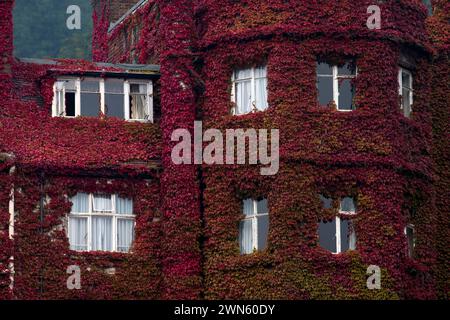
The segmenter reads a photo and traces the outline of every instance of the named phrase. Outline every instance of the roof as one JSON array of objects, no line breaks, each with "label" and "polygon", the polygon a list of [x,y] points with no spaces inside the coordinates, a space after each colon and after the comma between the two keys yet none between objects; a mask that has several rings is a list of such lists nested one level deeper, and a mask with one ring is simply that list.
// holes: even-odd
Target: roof
[{"label": "roof", "polygon": [[132,7],[121,17],[115,22],[111,23],[109,28],[108,31],[109,32],[110,32],[116,27],[122,23],[127,17],[133,14],[140,8],[149,1],[147,0],[141,0]]}]

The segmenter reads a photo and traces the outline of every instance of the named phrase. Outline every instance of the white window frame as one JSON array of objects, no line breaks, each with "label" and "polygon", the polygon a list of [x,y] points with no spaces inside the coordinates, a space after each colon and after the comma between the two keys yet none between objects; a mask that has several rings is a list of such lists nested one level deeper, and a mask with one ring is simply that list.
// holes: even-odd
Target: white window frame
[{"label": "white window frame", "polygon": [[[400,109],[402,112],[404,116],[409,118],[412,112],[413,112],[413,108],[412,108],[414,101],[414,91],[413,82],[414,84],[413,76],[412,72],[406,68],[400,67],[399,70],[398,76],[399,90],[399,94],[401,97]],[[404,73],[408,75],[410,80],[409,86],[410,103],[409,110],[405,110],[403,104],[403,76],[402,78],[403,73]]]},{"label": "white window frame", "polygon": [[[145,123],[147,122],[154,123],[153,89],[153,80],[125,80],[118,78],[117,79],[124,81],[124,120],[132,122],[141,122]],[[146,119],[130,119],[129,106],[130,88],[130,84],[139,84],[147,86],[147,112],[150,118]],[[58,114],[57,87],[57,82],[74,80],[76,89],[75,96],[75,117],[81,116],[81,78],[75,78],[65,77],[56,79],[53,89],[52,117],[56,117],[75,118],[66,116],[64,111]],[[87,77],[82,80],[94,80],[99,82],[99,91],[101,103],[100,108],[101,111],[104,115],[106,111],[105,104],[105,79],[92,77]],[[65,100],[65,88],[63,88],[64,102]],[[116,79],[115,77],[110,79]]]},{"label": "white window frame", "polygon": [[[231,95],[231,101],[234,105],[230,113],[235,116],[240,116],[253,113],[266,111],[268,109],[262,110],[258,109],[255,98],[256,96],[256,79],[260,79],[255,77],[255,70],[259,67],[251,66],[253,67],[243,68],[237,69],[233,71],[231,80],[232,84]],[[251,80],[251,111],[247,113],[237,113],[237,103],[236,99],[237,99],[236,87],[238,83],[249,79]],[[236,73],[240,70],[251,70],[251,78],[242,79],[236,80]],[[265,64],[261,66],[258,66],[266,68],[266,78],[268,83],[268,69],[266,64]],[[268,85],[266,88],[267,94],[268,98]]]},{"label": "white window frame", "polygon": [[[340,206],[338,214],[335,218],[334,216],[335,222],[335,230],[336,248],[336,252],[330,252],[335,255],[343,253],[342,249],[341,234],[341,223],[342,219],[341,217],[342,215],[347,216],[352,216],[356,215],[356,211],[345,211],[341,210],[341,199],[339,206]],[[350,229],[349,232],[349,238],[353,236],[356,240],[356,235],[355,230]],[[356,247],[351,249],[349,245],[349,249],[348,251],[352,251],[356,249]],[[355,243],[356,246],[356,241]]]},{"label": "white window frame", "polygon": [[92,252],[92,217],[105,217],[112,218],[112,228],[111,232],[112,238],[112,251],[101,251],[104,252],[111,252],[130,253],[130,251],[126,252],[117,250],[118,239],[117,220],[126,220],[133,221],[133,233],[135,232],[136,224],[136,216],[133,214],[121,214],[117,213],[116,208],[116,198],[119,196],[115,194],[111,194],[112,210],[107,212],[102,212],[94,211],[93,204],[94,206],[94,194],[89,192],[88,196],[89,206],[89,212],[83,213],[71,212],[68,216],[68,223],[67,236],[70,244],[69,232],[70,228],[70,218],[83,218],[87,219],[87,250],[73,250],[79,252]]},{"label": "white window frame", "polygon": [[[253,203],[253,214],[248,216],[244,216],[246,217],[240,221],[251,221],[252,225],[252,235],[253,253],[256,249],[256,251],[262,250],[259,248],[258,227],[258,217],[269,216],[269,212],[265,213],[258,213],[257,209],[257,205],[259,201],[254,199],[251,199]],[[250,253],[241,253],[244,254],[252,254]],[[270,225],[270,221],[269,219],[269,223]]]},{"label": "white window frame", "polygon": [[328,77],[328,78],[332,77],[333,79],[333,99],[336,106],[337,111],[344,112],[351,112],[355,110],[353,109],[349,110],[341,109],[339,107],[339,79],[353,79],[357,78],[358,74],[358,68],[356,65],[355,70],[355,75],[342,75],[340,76],[338,72],[340,68],[336,65],[332,65],[328,65],[331,66],[332,70],[332,75],[326,74],[317,74],[318,77]]}]

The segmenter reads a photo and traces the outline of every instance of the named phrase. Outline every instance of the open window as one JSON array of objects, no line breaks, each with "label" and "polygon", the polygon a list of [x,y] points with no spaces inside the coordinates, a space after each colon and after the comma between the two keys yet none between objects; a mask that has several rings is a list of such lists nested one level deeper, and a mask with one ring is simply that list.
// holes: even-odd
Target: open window
[{"label": "open window", "polygon": [[54,88],[54,99],[53,103],[54,105],[53,116],[75,117],[76,112],[75,108],[76,104],[76,94],[77,90],[76,85],[76,81],[72,79],[61,79],[55,83]]},{"label": "open window", "polygon": [[346,63],[340,66],[323,62],[317,62],[317,85],[319,104],[322,106],[329,106],[331,102],[334,102],[338,111],[351,111],[355,109],[354,101],[355,91],[354,80],[357,75],[357,69],[354,61],[347,61]]},{"label": "open window", "polygon": [[399,85],[399,94],[401,97],[401,101],[400,108],[402,112],[405,117],[410,117],[412,111],[413,99],[413,77],[412,72],[404,68],[400,68],[398,77]]},{"label": "open window", "polygon": [[250,254],[256,251],[266,250],[269,230],[269,213],[267,199],[258,200],[250,199],[243,200],[243,211],[245,218],[241,221],[239,231],[239,239],[241,254]]},{"label": "open window", "polygon": [[238,115],[247,114],[253,112],[266,110],[268,108],[267,75],[267,67],[264,66],[235,70],[232,77],[232,90],[231,99],[235,106],[234,110],[231,110],[233,114]]},{"label": "open window", "polygon": [[[352,217],[356,212],[356,206],[353,198],[347,197],[340,200],[340,205],[339,214],[331,220],[324,220],[319,222],[318,230],[319,240],[319,245],[323,248],[335,254],[337,254],[351,250],[356,250],[356,234],[353,222],[352,221]],[[331,200],[321,196],[322,203],[325,205]],[[327,200],[325,203],[323,199]]]},{"label": "open window", "polygon": [[95,194],[79,193],[71,199],[73,204],[68,223],[68,234],[71,250],[80,251],[98,251],[121,252],[129,252],[134,239],[135,219],[133,212],[133,201],[113,194]]}]

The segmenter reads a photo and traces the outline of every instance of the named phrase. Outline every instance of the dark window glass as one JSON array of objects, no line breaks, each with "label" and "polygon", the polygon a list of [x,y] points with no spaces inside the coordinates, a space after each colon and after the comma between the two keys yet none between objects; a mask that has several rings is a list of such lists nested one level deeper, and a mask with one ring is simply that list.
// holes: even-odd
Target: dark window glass
[{"label": "dark window glass", "polygon": [[112,117],[116,117],[122,119],[124,119],[125,115],[124,114],[124,95],[116,94],[105,94],[105,112],[107,116]]},{"label": "dark window glass", "polygon": [[268,214],[263,216],[259,216],[258,219],[258,250],[265,250],[267,247],[267,243],[269,228],[269,218]]},{"label": "dark window glass", "polygon": [[317,85],[319,104],[323,106],[328,105],[333,99],[333,85],[332,66],[326,63],[317,63]]},{"label": "dark window glass", "polygon": [[88,116],[96,117],[99,115],[100,107],[100,94],[98,93],[83,93],[82,91],[81,96],[81,112],[81,116]]},{"label": "dark window glass", "polygon": [[350,79],[339,79],[339,109],[342,110],[353,110],[354,87],[352,84]]},{"label": "dark window glass", "polygon": [[319,195],[321,201],[324,208],[327,209],[331,209],[332,207],[332,200],[331,198],[327,198],[322,195]]},{"label": "dark window glass", "polygon": [[327,222],[323,221],[319,223],[319,243],[321,247],[327,250],[335,253],[337,249],[336,246],[336,219],[331,220],[333,221]]},{"label": "dark window glass", "polygon": [[341,242],[341,252],[344,252],[349,250],[349,246],[350,226],[350,222],[347,220],[342,220],[342,218],[340,222]]},{"label": "dark window glass", "polygon": [[75,115],[75,93],[73,92],[67,92],[66,90],[65,97],[65,110],[66,116],[70,117],[74,117]]},{"label": "dark window glass", "polygon": [[257,202],[257,213],[260,214],[268,213],[269,212],[268,208],[268,204],[267,199],[263,199],[263,200]]}]

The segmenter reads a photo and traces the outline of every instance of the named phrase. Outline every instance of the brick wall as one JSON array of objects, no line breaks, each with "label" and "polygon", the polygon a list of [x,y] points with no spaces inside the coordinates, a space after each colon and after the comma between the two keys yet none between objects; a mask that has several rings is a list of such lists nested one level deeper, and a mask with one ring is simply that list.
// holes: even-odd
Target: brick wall
[{"label": "brick wall", "polygon": [[93,0],[93,6],[95,10],[100,10],[102,4],[106,2],[106,3],[109,7],[110,12],[109,10],[110,15],[109,18],[110,22],[114,22],[116,21],[123,15],[134,5],[140,1],[138,0]]}]

